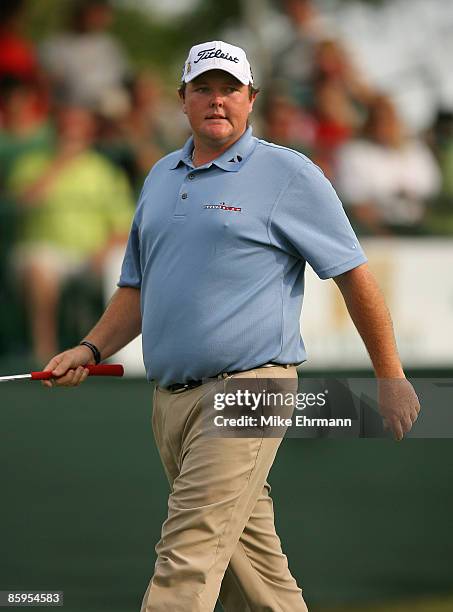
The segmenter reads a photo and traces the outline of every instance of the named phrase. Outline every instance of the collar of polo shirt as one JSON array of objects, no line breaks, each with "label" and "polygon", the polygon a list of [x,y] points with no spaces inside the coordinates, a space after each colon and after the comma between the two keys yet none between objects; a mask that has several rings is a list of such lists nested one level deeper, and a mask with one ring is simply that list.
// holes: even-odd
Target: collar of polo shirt
[{"label": "collar of polo shirt", "polygon": [[[197,169],[210,167],[213,164],[226,171],[235,172],[239,170],[243,164],[253,151],[256,145],[257,140],[252,138],[252,128],[250,125],[238,141],[237,141],[228,149],[218,157],[202,166],[198,166]],[[194,144],[192,135],[186,142],[175,162],[169,169],[176,169],[181,163],[193,168],[192,156]]]}]

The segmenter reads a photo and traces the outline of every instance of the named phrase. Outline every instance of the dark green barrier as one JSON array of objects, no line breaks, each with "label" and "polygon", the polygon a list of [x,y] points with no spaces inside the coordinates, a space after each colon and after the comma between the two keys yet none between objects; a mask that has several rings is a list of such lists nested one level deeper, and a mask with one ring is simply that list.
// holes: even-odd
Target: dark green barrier
[{"label": "dark green barrier", "polygon": [[[39,383],[7,383],[0,385],[1,539],[0,590],[13,589],[43,590],[52,589],[65,591],[65,612],[137,612],[155,561],[154,550],[166,512],[168,488],[153,441],[150,421],[152,388],[147,382],[126,380],[91,380],[79,389],[44,390]],[[446,440],[413,440],[397,444],[386,440],[360,440],[348,441],[291,439],[284,441],[271,474],[277,526],[292,569],[314,611],[317,605],[390,599],[452,591],[453,543],[452,538],[453,494],[451,483],[453,442]]]}]

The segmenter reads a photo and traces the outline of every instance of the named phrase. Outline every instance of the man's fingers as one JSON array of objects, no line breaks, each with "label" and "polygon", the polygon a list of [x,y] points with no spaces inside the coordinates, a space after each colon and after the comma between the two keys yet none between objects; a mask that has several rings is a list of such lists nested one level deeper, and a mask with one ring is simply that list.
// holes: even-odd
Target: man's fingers
[{"label": "man's fingers", "polygon": [[68,373],[73,363],[69,360],[64,359],[51,370],[54,376],[59,378]]},{"label": "man's fingers", "polygon": [[76,361],[73,356],[69,355],[64,355],[57,363],[57,365],[51,370],[53,374],[56,378],[62,377],[71,370],[76,371],[78,367],[82,367],[79,362]]},{"label": "man's fingers", "polygon": [[404,438],[404,434],[409,432],[412,428],[413,423],[416,418],[416,416],[414,420],[401,418],[402,419],[394,419],[391,421],[385,418],[383,420],[383,427],[385,431],[391,430],[392,433],[395,439],[399,441]]},{"label": "man's fingers", "polygon": [[85,381],[89,374],[89,370],[87,368],[83,368],[83,371],[81,376],[80,383],[81,383]]},{"label": "man's fingers", "polygon": [[392,421],[391,426],[392,432],[394,436],[395,440],[400,441],[403,439],[404,435],[402,426],[399,420],[394,420],[396,421]]},{"label": "man's fingers", "polygon": [[89,370],[83,366],[79,366],[75,369],[71,368],[63,376],[59,378],[53,379],[52,386],[58,386],[71,387],[80,385],[81,383],[85,381],[89,374]]},{"label": "man's fingers", "polygon": [[419,411],[416,411],[414,408],[411,412],[410,416],[412,423],[413,424],[414,424],[418,417]]},{"label": "man's fingers", "polygon": [[84,367],[80,366],[76,369],[73,381],[73,385],[78,385],[80,384],[82,375],[84,371]]},{"label": "man's fingers", "polygon": [[54,357],[43,367],[43,371],[53,371],[61,362],[63,358],[62,356],[58,355]]},{"label": "man's fingers", "polygon": [[383,419],[383,426],[384,430],[391,430],[393,435],[396,440],[402,440],[405,433],[408,433],[411,429],[418,416],[418,414],[413,411],[410,416],[405,417],[395,418],[390,420],[386,418]]},{"label": "man's fingers", "polygon": [[393,432],[394,436],[394,439],[397,441],[402,441],[404,437],[404,434],[401,428],[401,426],[396,427]]},{"label": "man's fingers", "polygon": [[89,373],[85,364],[92,362],[92,355],[90,350],[82,346],[78,346],[57,355],[51,359],[44,369],[52,372],[52,378],[47,381],[43,381],[43,385],[48,388],[58,386],[76,386],[85,380]]},{"label": "man's fingers", "polygon": [[75,373],[75,369],[68,369],[64,375],[60,377],[55,380],[55,384],[58,386],[72,386]]},{"label": "man's fingers", "polygon": [[384,429],[391,429],[393,435],[396,440],[402,440],[405,434],[410,431],[418,417],[420,410],[420,403],[413,387],[407,379],[379,379],[378,383],[379,403],[379,408],[384,420]]},{"label": "man's fingers", "polygon": [[43,386],[49,388],[63,386],[67,386],[71,385],[73,370],[66,371],[64,376],[55,377],[51,379],[41,381]]},{"label": "man's fingers", "polygon": [[78,368],[74,369],[74,372],[72,380],[72,386],[75,386],[79,384],[79,380],[82,372],[83,371],[81,367],[76,367]]},{"label": "man's fingers", "polygon": [[406,417],[401,419],[401,423],[404,433],[408,433],[411,430],[412,426],[412,421],[410,417],[408,416]]},{"label": "man's fingers", "polygon": [[84,379],[85,370],[86,370],[83,366],[79,366],[75,371],[72,383],[75,386],[79,385]]},{"label": "man's fingers", "polygon": [[75,369],[70,369],[66,371],[64,375],[57,378],[54,378],[50,381],[52,382],[52,386],[60,387],[67,386],[72,386],[75,373]]},{"label": "man's fingers", "polygon": [[[59,356],[55,356],[45,367],[44,365],[43,371],[49,371],[53,372],[60,362],[61,358]],[[55,379],[48,379],[50,380],[45,380],[41,381],[41,383],[44,387],[51,388],[55,386],[56,386]]]}]

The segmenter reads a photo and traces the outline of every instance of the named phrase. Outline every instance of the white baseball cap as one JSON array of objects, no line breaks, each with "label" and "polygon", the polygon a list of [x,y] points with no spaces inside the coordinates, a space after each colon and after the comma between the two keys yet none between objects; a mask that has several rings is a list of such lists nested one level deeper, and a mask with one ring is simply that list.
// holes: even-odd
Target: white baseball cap
[{"label": "white baseball cap", "polygon": [[243,85],[253,84],[253,77],[251,69],[244,50],[242,48],[220,41],[213,41],[196,45],[191,48],[187,59],[184,65],[181,81],[187,83],[207,71],[216,69],[226,71],[238,79]]}]

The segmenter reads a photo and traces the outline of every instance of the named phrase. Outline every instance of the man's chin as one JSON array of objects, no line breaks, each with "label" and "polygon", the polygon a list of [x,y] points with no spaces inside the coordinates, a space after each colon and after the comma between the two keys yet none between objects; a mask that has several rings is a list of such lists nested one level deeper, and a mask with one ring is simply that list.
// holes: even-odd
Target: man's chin
[{"label": "man's chin", "polygon": [[205,135],[208,139],[218,143],[222,144],[228,141],[233,136],[233,131],[226,126],[222,126],[212,126],[204,130]]}]

